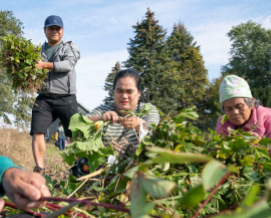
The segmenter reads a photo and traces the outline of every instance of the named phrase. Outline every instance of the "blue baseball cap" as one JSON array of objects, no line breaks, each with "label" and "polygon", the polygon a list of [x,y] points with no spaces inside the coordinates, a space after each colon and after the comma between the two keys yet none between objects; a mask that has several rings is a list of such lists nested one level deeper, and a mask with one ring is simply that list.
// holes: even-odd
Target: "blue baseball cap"
[{"label": "blue baseball cap", "polygon": [[52,16],[47,17],[44,24],[44,27],[54,26],[58,26],[63,28],[64,25],[63,24],[62,19],[58,16],[54,15],[50,15]]}]

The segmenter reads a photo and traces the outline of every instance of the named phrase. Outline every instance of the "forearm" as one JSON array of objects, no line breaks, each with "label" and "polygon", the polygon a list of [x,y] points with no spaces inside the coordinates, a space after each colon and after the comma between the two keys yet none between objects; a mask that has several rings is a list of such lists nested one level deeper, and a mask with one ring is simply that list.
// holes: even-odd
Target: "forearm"
[{"label": "forearm", "polygon": [[21,168],[17,166],[8,158],[3,156],[0,156],[0,163],[1,161],[0,168],[0,196],[3,196],[5,193],[3,188],[1,184],[2,184],[2,178],[6,170],[12,168]]},{"label": "forearm", "polygon": [[47,69],[53,71],[54,69],[54,63],[50,62],[43,62],[43,69]]},{"label": "forearm", "polygon": [[54,63],[54,71],[57,72],[67,72],[73,70],[74,67],[76,62],[74,61],[76,60],[72,60],[72,59],[70,60],[66,60],[55,62]]},{"label": "forearm", "polygon": [[88,116],[89,119],[95,122],[101,120],[102,120],[102,116]]}]

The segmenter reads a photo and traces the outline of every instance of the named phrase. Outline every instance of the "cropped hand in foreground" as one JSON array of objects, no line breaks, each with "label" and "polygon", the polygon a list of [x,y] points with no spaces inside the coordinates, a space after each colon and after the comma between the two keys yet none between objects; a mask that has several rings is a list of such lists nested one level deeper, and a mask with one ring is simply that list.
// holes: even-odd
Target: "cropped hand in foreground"
[{"label": "cropped hand in foreground", "polygon": [[[42,197],[50,197],[51,195],[44,178],[41,174],[28,172],[22,170],[17,168],[11,168],[6,170],[2,178],[2,186],[5,190],[6,194],[14,203],[18,209],[26,210],[34,208],[39,208],[43,206],[45,202],[38,200]],[[0,210],[1,212],[4,206],[4,201],[0,198]]]}]

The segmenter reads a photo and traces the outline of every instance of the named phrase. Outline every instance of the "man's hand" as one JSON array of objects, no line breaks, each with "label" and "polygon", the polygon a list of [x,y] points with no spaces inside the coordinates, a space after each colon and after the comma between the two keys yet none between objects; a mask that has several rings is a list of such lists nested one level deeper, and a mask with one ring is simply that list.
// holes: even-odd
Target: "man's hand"
[{"label": "man's hand", "polygon": [[[38,200],[42,197],[50,197],[51,195],[49,190],[47,186],[46,187],[46,182],[43,176],[37,173],[33,173],[27,172],[17,168],[11,168],[6,170],[2,178],[2,186],[5,190],[6,194],[15,204],[18,209],[26,210],[29,209],[42,207],[46,203]],[[0,201],[0,209],[4,208],[3,207],[3,201]]]},{"label": "man's hand", "polygon": [[54,70],[54,64],[51,62],[49,62],[37,61],[36,65],[37,69],[45,69],[43,68],[50,70]]},{"label": "man's hand", "polygon": [[36,65],[37,69],[44,69],[44,62],[42,61],[37,61]]}]

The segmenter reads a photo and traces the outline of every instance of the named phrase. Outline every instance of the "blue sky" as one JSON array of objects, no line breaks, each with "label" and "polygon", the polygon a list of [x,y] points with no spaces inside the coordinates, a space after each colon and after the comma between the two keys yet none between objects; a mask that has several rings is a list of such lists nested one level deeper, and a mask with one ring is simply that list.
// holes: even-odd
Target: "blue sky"
[{"label": "blue sky", "polygon": [[77,100],[91,110],[102,102],[106,94],[102,89],[106,76],[117,61],[123,62],[128,58],[127,47],[130,38],[134,37],[132,25],[143,19],[148,7],[154,12],[160,24],[170,34],[174,23],[182,22],[194,37],[197,44],[201,46],[201,53],[205,62],[205,65],[208,70],[208,78],[211,80],[219,76],[221,66],[227,63],[229,58],[228,54],[230,47],[230,42],[226,34],[230,30],[232,26],[252,20],[263,25],[266,28],[270,28],[271,8],[271,1],[265,0],[162,0],[138,0],[136,1],[128,0],[46,0],[42,1],[26,0],[0,0],[0,10],[9,10],[13,11],[15,16],[22,21],[25,27],[24,32],[26,38],[31,39],[37,44],[44,42],[45,38],[43,31],[44,20],[50,15],[58,15],[62,17],[64,24],[64,40],[71,40],[77,44],[81,52],[81,59],[76,66],[77,74],[77,85],[78,89]]}]

